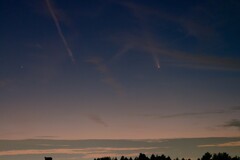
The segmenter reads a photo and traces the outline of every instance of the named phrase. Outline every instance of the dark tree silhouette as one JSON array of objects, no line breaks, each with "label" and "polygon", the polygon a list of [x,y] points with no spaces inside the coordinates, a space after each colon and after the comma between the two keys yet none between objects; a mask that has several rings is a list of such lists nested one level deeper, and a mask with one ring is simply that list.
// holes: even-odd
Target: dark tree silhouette
[{"label": "dark tree silhouette", "polygon": [[211,154],[208,152],[207,152],[202,156],[201,160],[211,160],[212,154]]},{"label": "dark tree silhouette", "polygon": [[156,158],[156,157],[153,153],[150,158],[150,160],[155,160]]},{"label": "dark tree silhouette", "polygon": [[141,153],[139,155],[139,160],[150,160],[145,154]]},{"label": "dark tree silhouette", "polygon": [[[226,152],[216,154],[216,153],[212,155],[211,153],[207,152],[202,156],[202,158],[201,159],[199,158],[196,160],[240,160],[240,157],[236,156],[232,158],[229,154],[225,153]],[[161,156],[152,154],[150,157],[150,158],[145,155],[146,154],[140,153],[139,156],[135,157],[134,160],[170,160],[172,159],[168,156],[165,156],[163,153]],[[114,158],[108,157],[103,157],[101,158],[97,158],[97,159],[95,158],[94,160],[118,160],[115,156]],[[120,160],[133,160],[133,158],[132,157],[128,158],[123,156],[121,156]],[[192,159],[187,159],[183,158],[180,160],[190,160]],[[179,160],[179,158],[177,158],[174,160]],[[51,159],[50,159],[48,160],[53,160]]]},{"label": "dark tree silhouette", "polygon": [[120,160],[124,160],[125,159],[124,156],[121,156]]},{"label": "dark tree silhouette", "polygon": [[215,154],[213,155],[212,160],[231,160],[232,159],[228,154],[224,152],[225,153],[221,153]]},{"label": "dark tree silhouette", "polygon": [[231,159],[232,160],[240,160],[240,157],[236,156]]}]

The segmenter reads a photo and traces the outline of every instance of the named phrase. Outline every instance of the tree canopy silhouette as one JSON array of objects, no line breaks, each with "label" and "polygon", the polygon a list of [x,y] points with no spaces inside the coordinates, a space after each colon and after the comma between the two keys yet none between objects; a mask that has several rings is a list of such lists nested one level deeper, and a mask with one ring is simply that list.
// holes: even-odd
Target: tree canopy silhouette
[{"label": "tree canopy silhouette", "polygon": [[[228,153],[224,153],[226,152],[215,154],[217,153],[212,154],[208,152],[207,152],[200,158],[197,159],[200,160],[240,160],[240,158],[239,156],[231,157]],[[171,160],[173,160],[172,159],[168,156],[166,156],[163,154],[159,156],[160,155],[156,155],[152,154],[150,157],[150,158],[143,153],[140,153],[139,156],[135,157],[134,160]],[[103,157],[101,158],[96,158],[93,160],[118,160],[117,157],[112,158],[110,157]],[[133,160],[133,158],[132,157],[128,158],[128,157],[121,156],[120,160]],[[183,160],[190,160],[192,159],[188,159],[182,158],[180,159]],[[179,158],[175,158],[174,160],[180,160]]]}]

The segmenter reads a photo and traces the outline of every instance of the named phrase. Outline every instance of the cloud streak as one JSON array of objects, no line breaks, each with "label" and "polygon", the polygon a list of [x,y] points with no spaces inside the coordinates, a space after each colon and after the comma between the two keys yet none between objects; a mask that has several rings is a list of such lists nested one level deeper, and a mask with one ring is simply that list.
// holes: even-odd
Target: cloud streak
[{"label": "cloud streak", "polygon": [[213,111],[197,112],[188,112],[173,114],[166,115],[156,114],[145,114],[142,116],[147,117],[158,118],[162,119],[169,118],[182,118],[187,117],[198,116],[202,116],[216,114],[224,114],[229,111],[218,110],[220,111]]},{"label": "cloud streak", "polygon": [[197,146],[201,148],[204,147],[240,147],[240,141],[234,141],[236,142],[231,142],[216,144],[209,144],[203,145],[199,145]]},{"label": "cloud streak", "polygon": [[227,127],[235,127],[239,129],[240,131],[240,120],[236,119],[232,119],[232,120],[228,122],[224,125],[222,126]]},{"label": "cloud streak", "polygon": [[[188,156],[189,152],[194,152],[193,157],[200,157],[195,151],[202,148],[207,147],[209,152],[213,152],[220,147],[234,147],[231,151],[230,154],[236,155],[239,147],[240,137],[214,137],[211,138],[187,138],[165,139],[134,139],[136,140],[128,139],[111,139],[105,140],[101,139],[95,140],[0,140],[1,145],[0,146],[0,157],[5,155],[7,159],[15,158],[10,156],[21,157],[27,159],[27,157],[35,157],[43,155],[61,157],[65,159],[71,159],[74,157],[78,157],[84,159],[90,159],[108,156],[116,157],[125,156],[129,156],[133,157],[137,154],[142,153],[149,154],[158,153],[163,153],[169,155],[176,155],[176,150],[182,153],[187,153],[182,155],[182,157]],[[183,145],[190,146],[186,148],[181,146]],[[20,157],[15,159],[21,159]]]},{"label": "cloud streak", "polygon": [[96,123],[105,126],[103,127],[108,127],[108,124],[98,115],[93,114],[89,114],[88,117],[89,119]]},{"label": "cloud streak", "polygon": [[131,151],[150,150],[158,148],[156,147],[142,147],[136,148],[138,147],[132,148],[111,148],[105,147],[107,148],[100,147],[96,147],[98,148],[88,148],[70,149],[65,149],[61,148],[53,149],[32,149],[20,150],[16,150],[0,151],[0,156],[5,156],[24,155],[30,155],[55,154],[82,154],[86,157],[88,157],[91,155],[106,155],[117,154],[113,152],[116,151]]},{"label": "cloud streak", "polygon": [[196,21],[194,17],[191,15],[183,17],[182,16],[170,14],[159,9],[154,8],[139,4],[128,1],[119,1],[117,3],[127,8],[132,11],[136,16],[138,19],[142,19],[147,20],[150,18],[154,18],[154,17],[165,21],[172,22],[178,25],[186,31],[187,35],[189,35],[193,36],[197,38],[203,38],[205,39],[210,37],[211,36],[215,35],[215,31],[214,30],[210,25],[204,25],[203,23],[202,25],[200,20]]},{"label": "cloud streak", "polygon": [[[143,52],[150,54],[154,53],[154,55],[160,56],[164,58],[164,59],[168,59],[168,61],[162,62],[161,61],[162,65],[166,65],[176,67],[182,67],[198,69],[221,70],[228,70],[239,71],[240,69],[240,60],[226,57],[222,57],[214,56],[204,53],[192,53],[184,51],[177,50],[166,46],[161,40],[157,41],[153,38],[154,37],[148,39],[152,41],[150,42],[145,42],[147,41],[145,37],[140,35],[128,34],[129,33],[125,34],[123,32],[120,36],[119,34],[117,39],[113,39],[116,43],[120,44],[122,48],[115,56],[115,58],[119,58],[124,54],[128,53],[130,50],[136,52],[134,53]],[[148,44],[151,43],[151,45]]]},{"label": "cloud streak", "polygon": [[139,22],[140,22],[143,34],[143,36],[146,41],[145,40],[145,45],[149,48],[151,48],[147,51],[152,55],[154,63],[155,63],[155,67],[158,69],[160,69],[160,63],[158,55],[155,50],[151,50],[152,46],[156,45],[155,44],[154,39],[153,41],[153,37],[149,31],[149,30],[146,24],[142,15],[141,16],[142,12],[136,8],[139,8],[137,7],[130,7],[127,5],[128,7],[133,13]]},{"label": "cloud streak", "polygon": [[101,80],[105,83],[112,87],[118,95],[124,95],[124,90],[122,86],[113,76],[111,72],[109,67],[105,64],[102,58],[97,57],[93,57],[87,60],[86,61],[86,62],[96,66],[96,70],[104,76],[105,77]]},{"label": "cloud streak", "polygon": [[[160,68],[159,56],[161,59],[161,66],[166,65],[176,67],[180,67],[198,69],[221,70],[229,70],[240,71],[240,60],[232,58],[215,56],[209,55],[212,53],[189,52],[183,51],[176,49],[172,49],[177,46],[170,46],[175,43],[176,39],[170,42],[166,42],[163,36],[163,40],[156,40],[153,33],[150,28],[146,25],[149,19],[155,18],[159,21],[165,23],[174,23],[185,31],[187,35],[180,37],[178,41],[184,39],[189,35],[205,41],[209,40],[209,36],[213,38],[217,36],[216,31],[211,26],[204,24],[201,20],[197,21],[195,19],[192,15],[186,17],[182,17],[178,15],[172,15],[159,9],[153,7],[149,7],[139,4],[128,1],[117,1],[117,3],[128,9],[133,13],[136,18],[140,23],[142,29],[141,33],[137,35],[133,35],[132,33],[126,33],[127,37],[123,37],[125,33],[118,34],[118,40],[122,46],[122,48],[115,56],[115,58],[126,53],[131,50],[142,52],[143,51],[153,56],[154,61],[157,68]],[[163,59],[167,59],[169,61],[164,61]]]},{"label": "cloud streak", "polygon": [[68,43],[63,33],[58,20],[57,16],[55,14],[53,7],[51,5],[50,0],[46,0],[46,3],[49,11],[53,19],[59,35],[62,40],[62,42],[63,42],[68,54],[71,59],[71,61],[75,64],[76,62],[71,49],[70,48]]},{"label": "cloud streak", "polygon": [[45,139],[49,139],[58,138],[58,136],[35,136],[35,138]]},{"label": "cloud streak", "polygon": [[[87,158],[87,159],[91,158],[91,159],[95,158],[104,157],[121,157],[122,155],[123,154],[115,153],[97,153],[93,154],[87,154],[81,158]],[[125,157],[135,157],[140,154],[137,152],[136,153],[124,154]]]}]

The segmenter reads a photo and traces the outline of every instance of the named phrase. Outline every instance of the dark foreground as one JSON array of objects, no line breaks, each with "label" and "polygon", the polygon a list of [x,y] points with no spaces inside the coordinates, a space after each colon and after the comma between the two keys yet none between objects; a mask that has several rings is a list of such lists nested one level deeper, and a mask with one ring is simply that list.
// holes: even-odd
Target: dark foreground
[{"label": "dark foreground", "polygon": [[[200,158],[197,159],[200,160],[240,160],[240,157],[238,156],[231,157],[228,153],[224,153],[226,152],[215,154],[217,153],[212,154],[208,152],[207,152]],[[169,156],[166,156],[162,154],[161,156],[152,154],[150,157],[149,157],[142,153],[140,153],[139,156],[138,156],[134,158],[131,157],[129,158],[123,156],[119,159],[122,160],[172,160]],[[115,157],[116,158],[107,157],[103,157],[101,158],[96,158],[93,160],[119,160]],[[189,158],[181,158],[181,160],[192,160]],[[174,160],[180,160],[180,158],[175,158]]]},{"label": "dark foreground", "polygon": [[[198,160],[240,160],[240,157],[238,156],[231,157],[228,153],[225,152],[216,154],[217,153],[212,154],[208,152],[206,152],[202,157],[197,159]],[[163,153],[161,156],[152,154],[150,158],[144,154],[142,153],[140,153],[139,156],[138,156],[134,158],[130,157],[130,158],[122,156],[119,160],[173,160],[169,157],[170,156],[165,156]],[[109,157],[104,157],[100,158],[96,158],[93,160],[118,160],[118,158],[116,157],[113,158]],[[45,160],[52,160],[52,157],[45,157]],[[190,158],[184,159],[186,158],[182,158],[180,159],[183,160],[191,160]],[[174,160],[180,160],[179,158],[175,158]]]}]

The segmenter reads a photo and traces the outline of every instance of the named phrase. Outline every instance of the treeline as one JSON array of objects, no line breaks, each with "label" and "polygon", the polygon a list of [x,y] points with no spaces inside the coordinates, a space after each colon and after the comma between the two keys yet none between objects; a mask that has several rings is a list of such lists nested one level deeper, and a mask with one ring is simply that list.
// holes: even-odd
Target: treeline
[{"label": "treeline", "polygon": [[[210,154],[212,153],[206,152],[202,157],[197,159],[198,160],[240,160],[240,157],[236,156],[232,157],[228,154],[224,152],[222,153],[214,154]],[[122,156],[120,159],[120,160],[173,160],[170,157],[163,154],[159,156],[160,155],[155,155],[153,154],[149,157],[142,153],[140,153],[139,156],[138,156],[134,158],[130,157],[130,158]],[[101,158],[96,158],[93,160],[118,160],[117,157],[112,158],[110,157],[103,157]],[[186,158],[175,158],[174,160],[191,160],[190,158],[184,159]]]}]

